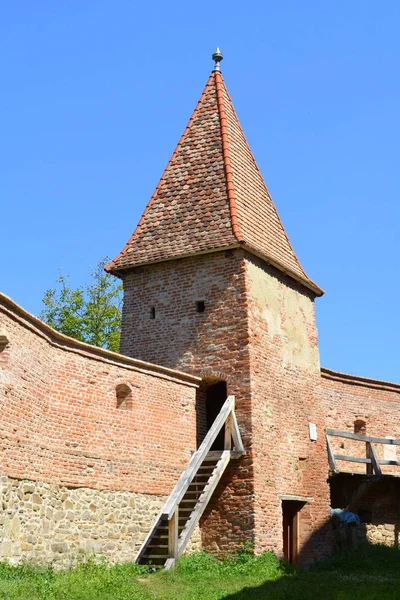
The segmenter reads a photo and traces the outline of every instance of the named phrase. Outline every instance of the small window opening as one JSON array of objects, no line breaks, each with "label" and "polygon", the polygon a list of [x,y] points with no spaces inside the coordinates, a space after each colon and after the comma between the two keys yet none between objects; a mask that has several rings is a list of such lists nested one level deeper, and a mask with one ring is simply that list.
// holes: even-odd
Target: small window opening
[{"label": "small window opening", "polygon": [[204,313],[205,311],[205,302],[203,301],[197,301],[196,304],[196,309],[197,313]]},{"label": "small window opening", "polygon": [[366,421],[359,419],[354,422],[354,433],[357,434],[365,436],[367,432],[366,429]]},{"label": "small window opening", "polygon": [[150,319],[155,319],[156,313],[155,308],[153,305],[150,309]]},{"label": "small window opening", "polygon": [[126,384],[120,384],[116,386],[117,409],[126,410],[132,410],[132,391],[130,387]]}]

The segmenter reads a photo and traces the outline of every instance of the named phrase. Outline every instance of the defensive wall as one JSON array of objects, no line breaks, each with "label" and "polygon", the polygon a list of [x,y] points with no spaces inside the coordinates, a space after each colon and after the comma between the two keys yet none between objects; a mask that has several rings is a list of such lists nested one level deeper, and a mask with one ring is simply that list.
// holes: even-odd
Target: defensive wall
[{"label": "defensive wall", "polygon": [[[342,431],[381,438],[400,439],[400,385],[388,382],[340,373],[322,368],[321,372],[322,378],[322,394],[325,407],[326,427]],[[367,541],[398,545],[400,528],[400,505],[398,501],[400,493],[400,470],[399,466],[383,465],[382,470],[385,478],[373,484],[361,498],[356,510],[361,519],[361,526],[356,528],[355,534]],[[333,508],[345,507],[360,484],[365,479],[366,465],[359,463],[350,463],[339,460],[338,465],[342,473],[331,477],[331,501]],[[332,448],[336,454],[361,458],[366,456],[366,445],[361,442],[339,437],[330,437]],[[374,448],[379,459],[399,461],[399,446],[375,443]]]},{"label": "defensive wall", "polygon": [[[24,310],[4,295],[0,295],[0,494],[0,557],[16,562],[24,558],[53,561],[60,565],[72,564],[80,550],[107,555],[112,561],[132,560],[166,497],[186,465],[204,432],[201,381],[198,377],[90,346],[58,333]],[[245,435],[247,449],[262,456],[263,468],[258,470],[255,482],[259,491],[255,507],[242,496],[251,493],[255,475],[244,461],[239,474],[231,472],[240,506],[250,509],[235,526],[234,514],[225,526],[242,527],[246,517],[250,530],[269,520],[272,533],[258,539],[276,538],[276,548],[279,552],[278,513],[268,499],[285,490],[301,495],[303,488],[309,490],[317,471],[328,480],[328,468],[324,440],[324,428],[331,428],[349,432],[360,431],[372,436],[400,438],[400,385],[353,376],[322,369],[318,391],[312,400],[325,420],[318,420],[318,442],[310,452],[291,452],[291,441],[299,435],[295,423],[290,421],[290,405],[297,400],[288,396],[284,410],[261,396],[261,382],[253,391],[253,400],[270,418],[268,430],[274,437],[275,451],[262,446],[261,414],[254,425],[258,432],[255,443],[245,434],[250,432],[240,417],[241,399],[239,394],[239,425]],[[399,535],[398,495],[400,478],[388,477],[369,490],[358,507],[363,524],[359,531],[371,541],[397,543]],[[348,474],[339,474],[330,479],[332,505],[343,506],[359,484],[366,465],[352,464]],[[203,541],[210,549],[210,523],[218,524],[221,502],[232,484],[224,480],[203,520]],[[302,512],[300,520],[302,544],[306,549],[309,537],[317,535],[320,521],[314,522],[313,503],[323,502],[316,487],[312,500]],[[271,470],[267,461],[283,459],[285,448],[289,449],[295,477],[278,485],[276,464]],[[363,456],[365,446],[350,439],[336,438],[336,452]],[[379,457],[397,459],[395,446],[377,446]],[[395,475],[399,468],[384,466],[384,474]],[[200,547],[200,537],[197,531],[191,547]],[[312,419],[313,410],[301,418],[302,423]],[[209,374],[217,375],[213,364],[206,365]],[[260,355],[256,372],[263,373]],[[289,319],[285,336],[291,335]],[[305,440],[308,434],[304,430],[300,439]],[[252,335],[262,331],[261,323]],[[225,530],[225,544],[231,535]],[[281,473],[284,480],[289,471]]]},{"label": "defensive wall", "polygon": [[90,346],[58,333],[24,310],[4,295],[0,295],[0,495],[0,558],[8,558],[15,562],[23,557],[55,561],[65,566],[75,559],[79,550],[100,552],[115,561],[132,560],[162,504],[196,447],[196,393],[200,382],[199,378]]}]

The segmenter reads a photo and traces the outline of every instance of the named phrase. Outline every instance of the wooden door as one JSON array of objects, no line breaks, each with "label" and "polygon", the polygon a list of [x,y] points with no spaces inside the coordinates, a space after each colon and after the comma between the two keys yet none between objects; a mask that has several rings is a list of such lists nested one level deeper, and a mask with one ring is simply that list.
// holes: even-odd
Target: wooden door
[{"label": "wooden door", "polygon": [[299,512],[304,503],[297,501],[282,501],[283,521],[283,545],[284,557],[287,562],[292,565],[297,565],[299,547]]}]

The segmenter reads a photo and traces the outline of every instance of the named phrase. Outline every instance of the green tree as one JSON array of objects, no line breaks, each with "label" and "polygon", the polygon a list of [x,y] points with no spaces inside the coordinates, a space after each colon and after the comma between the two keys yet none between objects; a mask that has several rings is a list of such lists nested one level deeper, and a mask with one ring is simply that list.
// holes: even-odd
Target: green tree
[{"label": "green tree", "polygon": [[56,287],[45,292],[43,299],[44,308],[40,314],[41,319],[60,332],[84,342],[114,351],[119,352],[121,320],[122,286],[114,276],[107,274],[104,270],[105,265],[110,261],[105,257],[91,272],[91,280],[88,285],[75,288],[71,287],[68,277],[60,272]]}]

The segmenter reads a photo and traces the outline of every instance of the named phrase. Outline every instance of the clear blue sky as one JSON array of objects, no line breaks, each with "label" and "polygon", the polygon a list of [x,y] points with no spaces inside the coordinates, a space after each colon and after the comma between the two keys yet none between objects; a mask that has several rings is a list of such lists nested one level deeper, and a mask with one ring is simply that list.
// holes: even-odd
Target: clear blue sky
[{"label": "clear blue sky", "polygon": [[60,266],[77,286],[87,280],[89,268],[105,255],[114,256],[130,236],[199,97],[213,64],[210,57],[216,45],[224,52],[223,73],[241,121],[298,256],[311,277],[326,290],[326,295],[316,301],[322,365],[335,369],[399,382],[399,245],[400,207],[399,197],[400,83],[400,3],[396,0],[377,3],[370,0],[229,2],[222,0],[213,3],[80,0],[3,2],[0,26],[2,91],[0,97],[1,289],[31,312],[40,313],[42,293],[54,283]]}]

